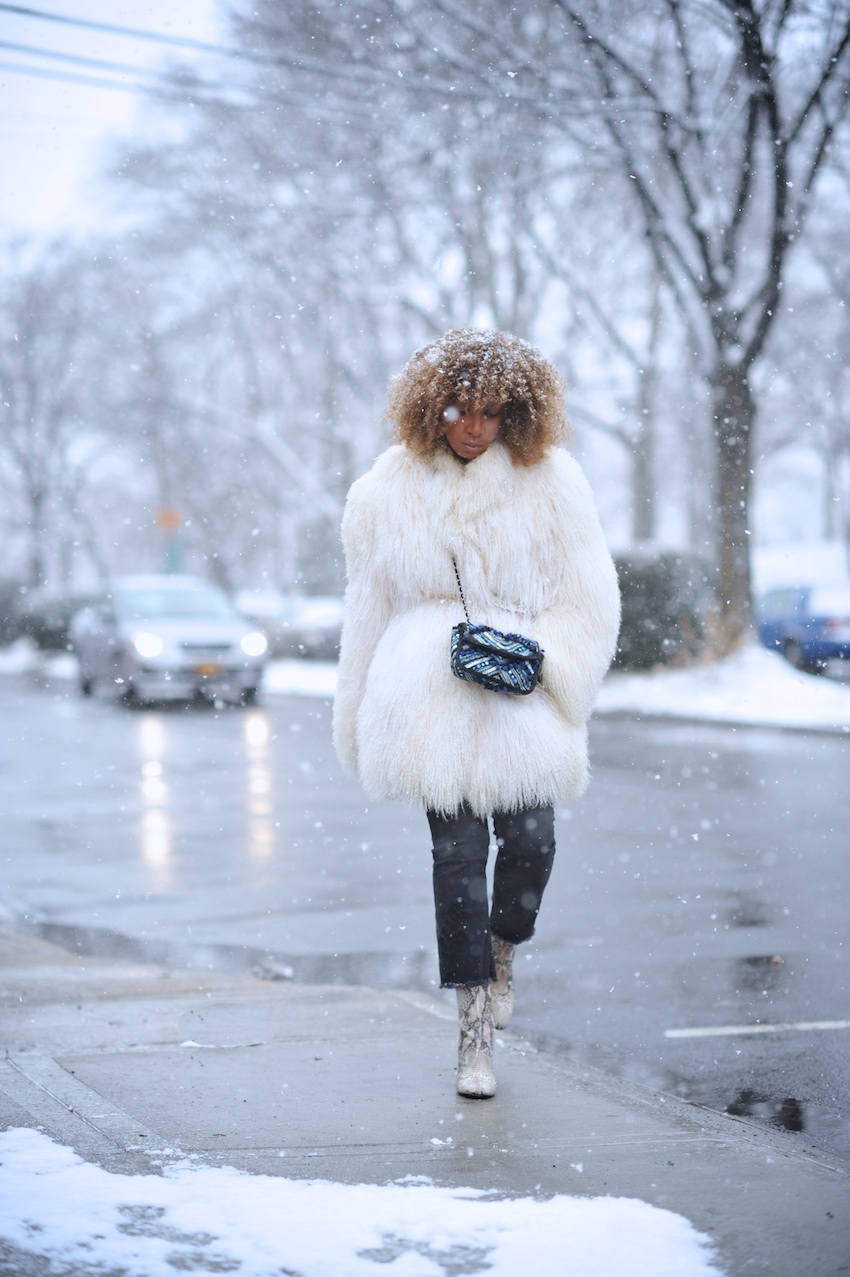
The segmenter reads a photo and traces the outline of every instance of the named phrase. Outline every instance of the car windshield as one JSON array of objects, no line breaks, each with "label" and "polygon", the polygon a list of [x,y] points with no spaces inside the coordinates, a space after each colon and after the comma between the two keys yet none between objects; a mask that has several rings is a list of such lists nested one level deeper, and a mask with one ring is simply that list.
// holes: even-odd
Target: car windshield
[{"label": "car windshield", "polygon": [[232,619],[233,611],[226,597],[214,590],[189,588],[181,589],[165,589],[153,586],[132,588],[117,588],[114,595],[117,608],[129,620],[150,620],[160,618],[184,618],[218,620]]}]

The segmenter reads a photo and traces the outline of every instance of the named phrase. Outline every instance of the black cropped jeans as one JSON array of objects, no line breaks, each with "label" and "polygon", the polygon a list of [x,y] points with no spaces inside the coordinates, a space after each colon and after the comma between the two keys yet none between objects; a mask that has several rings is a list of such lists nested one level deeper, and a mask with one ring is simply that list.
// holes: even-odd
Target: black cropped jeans
[{"label": "black cropped jeans", "polygon": [[449,817],[427,811],[433,842],[433,879],[441,987],[458,987],[487,984],[496,978],[490,935],[516,945],[532,937],[544,890],[551,872],[555,850],[553,810],[551,806],[508,813],[493,813],[493,826],[498,849],[494,867],[492,908],[488,907],[486,871],[490,841],[488,822],[463,807]]}]

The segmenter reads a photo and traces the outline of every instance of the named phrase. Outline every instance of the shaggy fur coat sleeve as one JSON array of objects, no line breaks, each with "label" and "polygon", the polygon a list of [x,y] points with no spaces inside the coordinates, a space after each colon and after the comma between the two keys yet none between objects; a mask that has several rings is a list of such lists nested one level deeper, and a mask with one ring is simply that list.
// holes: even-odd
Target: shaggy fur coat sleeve
[{"label": "shaggy fur coat sleeve", "polygon": [[614,565],[606,545],[589,484],[576,462],[565,452],[554,453],[554,463],[561,479],[562,496],[554,513],[560,527],[560,538],[563,546],[562,567],[564,577],[557,601],[542,611],[534,620],[534,636],[545,650],[543,683],[562,715],[572,724],[584,724],[590,716],[598,689],[615,653],[620,621],[619,589]]},{"label": "shaggy fur coat sleeve", "polygon": [[337,754],[345,770],[354,777],[358,776],[357,718],[374,652],[390,620],[391,606],[385,579],[380,572],[375,554],[379,509],[372,497],[371,475],[365,475],[353,485],[347,498],[341,529],[348,581],[345,596],[345,607],[334,709],[333,739]]}]

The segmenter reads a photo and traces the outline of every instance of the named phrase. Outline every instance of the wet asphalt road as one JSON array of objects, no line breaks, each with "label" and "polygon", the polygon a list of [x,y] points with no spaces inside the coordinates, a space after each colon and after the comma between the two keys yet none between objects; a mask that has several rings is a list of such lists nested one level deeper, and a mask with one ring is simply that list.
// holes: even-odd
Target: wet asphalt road
[{"label": "wet asphalt road", "polygon": [[[850,1027],[850,953],[847,777],[849,740],[835,735],[606,719],[592,726],[593,783],[585,799],[557,810],[558,855],[536,935],[518,959],[516,1030],[606,1070],[694,1101],[797,1130],[821,1147],[850,1158]],[[268,696],[258,708],[217,711],[207,707],[130,710],[102,699],[82,700],[71,684],[0,678],[0,785],[2,888],[0,901],[20,926],[84,952],[235,971],[258,970],[311,982],[436,989],[429,851],[425,816],[399,804],[370,804],[340,769],[330,745],[330,704],[321,700]]]}]

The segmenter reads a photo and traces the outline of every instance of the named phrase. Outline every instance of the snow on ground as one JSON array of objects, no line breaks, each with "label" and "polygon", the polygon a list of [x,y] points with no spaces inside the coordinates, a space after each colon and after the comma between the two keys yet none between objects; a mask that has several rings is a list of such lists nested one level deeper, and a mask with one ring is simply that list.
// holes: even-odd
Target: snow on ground
[{"label": "snow on ground", "polygon": [[[0,674],[21,674],[37,669],[45,658],[41,658],[33,643],[28,638],[23,638],[16,641],[10,646],[0,651]],[[59,661],[64,657],[57,657]]]},{"label": "snow on ground", "polygon": [[336,663],[301,660],[281,660],[271,662],[266,669],[263,682],[263,692],[333,697],[336,689],[337,673]]},{"label": "snow on ground", "polygon": [[[781,657],[753,643],[723,661],[700,663],[685,669],[660,668],[642,673],[612,672],[606,679],[597,701],[597,712],[702,719],[721,722],[850,732],[850,683],[799,673]],[[334,695],[338,670],[334,663],[303,660],[281,660],[268,663],[263,682],[264,694],[290,694],[328,698]],[[76,677],[76,661],[70,654],[43,657],[24,639],[0,653],[0,673],[15,674],[38,669],[53,680],[70,680]]]},{"label": "snow on ground", "polygon": [[662,668],[648,673],[610,673],[597,700],[597,712],[624,712],[642,716],[672,716],[732,723],[833,730],[850,732],[850,684],[798,672],[783,657],[753,643],[724,660],[681,669]]},{"label": "snow on ground", "polygon": [[50,1259],[50,1270],[83,1274],[121,1271],[127,1277],[173,1277],[174,1271],[239,1272],[240,1277],[273,1277],[287,1271],[303,1277],[442,1277],[449,1272],[486,1272],[489,1277],[513,1277],[522,1272],[548,1277],[719,1277],[710,1240],[681,1216],[634,1199],[569,1197],[502,1199],[468,1188],[439,1188],[424,1178],[381,1186],[293,1180],[201,1166],[185,1160],[166,1168],[163,1175],[117,1176],[90,1164],[38,1132],[16,1128],[0,1135],[0,1239]]}]

